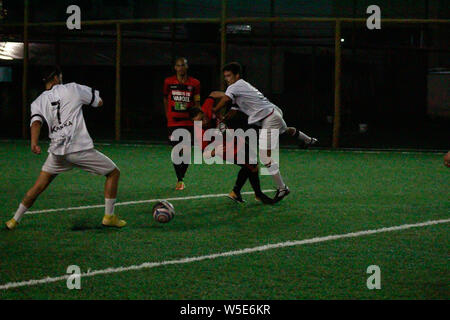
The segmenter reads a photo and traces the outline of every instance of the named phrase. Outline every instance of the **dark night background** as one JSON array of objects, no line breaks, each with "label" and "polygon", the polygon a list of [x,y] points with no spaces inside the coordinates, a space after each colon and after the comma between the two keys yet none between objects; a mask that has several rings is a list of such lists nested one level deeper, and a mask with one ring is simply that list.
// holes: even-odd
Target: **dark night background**
[{"label": "dark night background", "polygon": [[[369,31],[363,23],[344,23],[343,28],[341,115],[341,147],[449,149],[450,133],[450,46],[449,24],[390,24],[382,22],[382,30]],[[243,34],[227,33],[227,61],[239,61],[244,66],[245,78],[283,109],[287,123],[318,137],[323,147],[331,147],[332,125],[329,121],[334,109],[334,23],[250,23],[251,32]],[[172,74],[173,57],[186,56],[189,60],[190,74],[201,81],[203,98],[220,87],[220,33],[218,24],[136,24],[123,26],[122,73],[122,140],[164,141],[166,133],[162,102],[162,79]],[[115,25],[105,26],[82,26],[81,30],[70,31],[63,27],[30,27],[29,103],[42,92],[38,74],[40,66],[58,63],[62,66],[65,82],[77,82],[98,88],[105,102],[104,109],[85,109],[84,114],[90,132],[94,140],[114,139],[115,69]],[[218,18],[221,13],[221,1],[100,1],[30,1],[29,21],[34,22],[66,21],[66,6],[73,4],[81,6],[81,20],[133,19],[138,18]],[[285,1],[248,1],[228,1],[228,16],[353,17],[367,18],[366,9],[373,1],[345,0]],[[21,138],[22,128],[22,59],[0,60],[0,66],[12,66],[12,82],[0,82],[0,138]],[[450,19],[449,0],[379,1],[375,3],[381,7],[382,18]],[[8,13],[0,23],[1,42],[22,42],[22,27],[8,27],[3,24],[23,21],[23,1],[3,0],[3,7]],[[369,129],[364,133],[359,132],[359,123],[368,123]],[[272,29],[272,50],[269,35]]]}]

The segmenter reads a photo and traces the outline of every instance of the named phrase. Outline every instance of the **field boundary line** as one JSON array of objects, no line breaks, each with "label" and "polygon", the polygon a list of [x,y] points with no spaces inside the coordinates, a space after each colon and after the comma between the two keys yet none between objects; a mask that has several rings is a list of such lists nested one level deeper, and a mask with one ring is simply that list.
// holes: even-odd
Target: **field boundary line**
[{"label": "field boundary line", "polygon": [[[308,239],[282,242],[237,250],[200,256],[190,257],[179,259],[156,262],[147,262],[137,265],[133,265],[126,267],[112,267],[104,269],[86,272],[79,275],[80,278],[87,277],[92,277],[104,274],[110,274],[136,270],[147,269],[169,265],[183,264],[207,260],[211,260],[222,257],[227,257],[265,251],[279,248],[299,246],[301,245],[318,243],[347,238],[352,238],[376,234],[422,227],[446,223],[450,222],[450,219],[441,219],[412,224],[406,224],[402,225],[362,231],[320,237],[316,237]],[[12,288],[25,287],[36,285],[56,282],[68,279],[71,275],[60,275],[62,276],[50,277],[50,276],[40,279],[36,279],[18,282],[11,282],[0,285],[0,290],[7,290]]]},{"label": "field boundary line", "polygon": [[[223,197],[228,195],[226,192],[221,194],[213,194],[197,195],[182,197],[162,198],[158,198],[145,200],[141,200],[121,202],[116,203],[115,206],[122,206],[139,204],[156,202],[163,200],[171,201],[190,200],[210,198]],[[52,212],[80,210],[99,208],[105,207],[105,204],[98,204],[96,205],[92,205],[73,207],[63,208],[47,209],[28,211],[24,214],[32,214]],[[246,195],[255,193],[252,191],[245,192],[241,192],[242,195]],[[271,192],[277,190],[271,189],[261,190],[264,192]]]}]

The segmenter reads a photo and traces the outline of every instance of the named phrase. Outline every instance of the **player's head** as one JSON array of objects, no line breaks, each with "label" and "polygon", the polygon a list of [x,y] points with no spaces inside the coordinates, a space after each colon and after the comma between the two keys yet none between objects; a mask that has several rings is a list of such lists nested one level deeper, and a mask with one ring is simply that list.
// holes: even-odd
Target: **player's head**
[{"label": "player's head", "polygon": [[209,128],[210,121],[204,115],[203,111],[199,108],[193,107],[194,108],[189,108],[189,116],[192,121],[202,121],[202,126],[207,128],[208,126]]},{"label": "player's head", "polygon": [[42,71],[41,78],[47,88],[47,86],[51,86],[57,84],[62,84],[62,74],[61,70],[58,66],[54,65],[56,66],[51,66],[45,67]]},{"label": "player's head", "polygon": [[224,75],[225,81],[226,81],[228,85],[230,85],[234,83],[240,79],[242,74],[242,69],[241,65],[237,62],[232,62],[225,65],[222,70]]},{"label": "player's head", "polygon": [[184,57],[177,57],[175,61],[174,68],[176,72],[177,76],[179,76],[183,77],[187,74],[188,66],[188,62],[186,58]]}]

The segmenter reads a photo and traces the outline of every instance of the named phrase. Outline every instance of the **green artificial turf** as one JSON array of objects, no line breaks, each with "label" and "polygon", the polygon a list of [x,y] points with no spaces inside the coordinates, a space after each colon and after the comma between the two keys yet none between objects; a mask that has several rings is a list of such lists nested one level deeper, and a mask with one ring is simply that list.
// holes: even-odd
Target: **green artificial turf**
[{"label": "green artificial turf", "polygon": [[[104,208],[82,209],[41,213],[26,215],[15,231],[0,230],[0,284],[66,275],[68,265],[79,265],[82,272],[201,256],[283,242],[450,218],[449,188],[450,169],[443,167],[442,153],[348,152],[317,150],[280,150],[281,172],[292,193],[275,206],[265,206],[255,201],[253,195],[243,195],[247,203],[240,206],[223,197],[218,197],[171,201],[177,211],[174,220],[167,224],[159,224],[153,221],[151,213],[152,203],[133,204],[116,207],[116,212],[129,223],[121,230],[100,227]],[[68,290],[65,280],[4,290],[0,290],[0,299],[368,299],[449,299],[449,223],[436,225],[282,248],[187,263],[85,277],[81,279],[82,290]],[[110,157],[121,169],[118,202],[228,193],[233,186],[239,167],[232,165],[191,165],[186,175],[184,191],[174,191],[176,179],[170,160],[170,147],[163,145],[98,145],[97,149]],[[31,153],[28,144],[21,142],[0,143],[0,217],[2,225],[11,217],[23,195],[34,182],[46,157],[46,152],[38,156]],[[103,204],[103,178],[76,169],[58,176],[30,210],[41,210]],[[378,265],[381,270],[381,290],[367,290],[368,265]],[[275,189],[271,176],[261,176],[263,189]],[[244,191],[252,190],[247,182]]]}]

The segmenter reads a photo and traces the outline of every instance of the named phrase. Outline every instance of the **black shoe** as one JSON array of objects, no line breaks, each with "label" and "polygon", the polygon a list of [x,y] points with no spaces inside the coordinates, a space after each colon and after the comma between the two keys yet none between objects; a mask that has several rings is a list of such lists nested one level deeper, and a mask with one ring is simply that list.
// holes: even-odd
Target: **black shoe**
[{"label": "black shoe", "polygon": [[305,147],[307,148],[314,145],[318,143],[320,141],[316,138],[314,138],[312,137],[310,142],[309,143],[305,143]]},{"label": "black shoe", "polygon": [[262,193],[263,194],[255,195],[255,200],[262,202],[264,204],[273,204],[277,202],[273,199],[269,197]]},{"label": "black shoe", "polygon": [[245,203],[245,200],[243,200],[241,194],[239,193],[234,192],[236,191],[232,191],[226,196],[230,199],[238,203]]},{"label": "black shoe", "polygon": [[276,203],[280,201],[286,196],[290,193],[290,191],[286,184],[284,188],[278,188],[274,199]]}]

